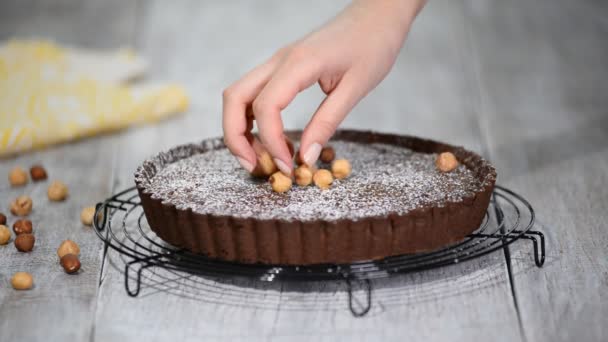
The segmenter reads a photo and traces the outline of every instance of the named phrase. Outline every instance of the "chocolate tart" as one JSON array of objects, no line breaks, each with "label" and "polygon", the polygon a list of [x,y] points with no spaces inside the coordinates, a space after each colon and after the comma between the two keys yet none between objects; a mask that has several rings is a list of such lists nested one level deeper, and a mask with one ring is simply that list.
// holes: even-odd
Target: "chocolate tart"
[{"label": "chocolate tart", "polygon": [[[145,161],[135,172],[135,181],[147,220],[152,230],[166,242],[212,258],[245,263],[305,265],[327,263],[346,263],[398,255],[431,251],[460,241],[479,227],[485,215],[496,178],[495,168],[478,155],[459,147],[420,138],[364,131],[342,130],[336,133],[329,144],[334,147],[337,157],[351,160],[353,168],[351,176],[343,180],[336,180],[329,190],[321,190],[314,186],[302,187],[294,186],[290,191],[280,194],[272,191],[268,182],[251,178],[230,154],[220,138],[205,140],[200,143],[179,146]],[[437,154],[446,151],[454,153],[461,165],[450,173],[437,172],[434,162]],[[288,136],[296,142],[301,132],[289,132]]]}]

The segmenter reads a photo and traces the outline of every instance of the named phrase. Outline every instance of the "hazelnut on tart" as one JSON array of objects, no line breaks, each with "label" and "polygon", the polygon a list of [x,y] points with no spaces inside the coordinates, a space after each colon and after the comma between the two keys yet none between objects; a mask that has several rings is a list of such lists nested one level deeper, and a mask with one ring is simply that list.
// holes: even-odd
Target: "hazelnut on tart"
[{"label": "hazelnut on tart", "polygon": [[[152,230],[166,242],[212,258],[247,263],[304,265],[328,263],[345,263],[434,250],[460,241],[479,227],[485,215],[496,178],[495,168],[477,154],[448,144],[413,137],[360,131],[343,130],[337,132],[329,143],[332,152],[326,152],[325,164],[330,170],[306,166],[294,169],[294,178],[275,172],[264,182],[254,178],[242,169],[219,138],[206,140],[201,143],[179,146],[145,161],[135,172],[135,181],[147,220]],[[297,145],[300,132],[288,132],[287,137]],[[447,151],[454,157],[438,157]]]}]

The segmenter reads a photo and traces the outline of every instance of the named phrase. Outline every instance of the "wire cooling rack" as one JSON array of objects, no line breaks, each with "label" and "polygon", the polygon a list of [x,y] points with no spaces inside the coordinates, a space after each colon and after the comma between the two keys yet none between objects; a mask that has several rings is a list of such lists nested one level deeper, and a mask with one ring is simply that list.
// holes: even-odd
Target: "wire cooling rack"
[{"label": "wire cooling rack", "polygon": [[[451,265],[482,256],[504,248],[515,241],[522,239],[532,241],[534,260],[537,267],[542,267],[545,259],[545,243],[543,234],[532,229],[535,218],[534,210],[528,201],[516,193],[503,187],[496,186],[490,205],[481,226],[461,242],[433,252],[410,255],[395,256],[375,261],[364,261],[347,264],[329,264],[306,266],[243,264],[212,259],[171,246],[159,238],[148,226],[135,188],[130,188],[116,194],[96,206],[94,225],[97,235],[105,243],[105,252],[112,248],[125,258],[124,280],[127,293],[134,297],[140,293],[142,282],[142,272],[147,269],[156,267],[175,272],[222,279],[245,278],[268,282],[344,281],[346,285],[348,307],[353,315],[359,317],[368,313],[372,305],[372,280]],[[364,287],[364,303],[357,308],[354,304],[353,293],[355,287]]]}]

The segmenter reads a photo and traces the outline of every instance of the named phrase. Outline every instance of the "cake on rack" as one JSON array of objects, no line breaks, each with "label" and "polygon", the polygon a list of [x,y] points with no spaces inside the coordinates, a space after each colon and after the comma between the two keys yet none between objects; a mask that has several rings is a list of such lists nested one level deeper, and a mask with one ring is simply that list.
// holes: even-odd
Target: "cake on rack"
[{"label": "cake on rack", "polygon": [[[206,140],[200,143],[180,146],[159,154],[144,162],[135,172],[135,181],[149,225],[156,234],[168,243],[212,258],[243,263],[304,265],[330,263],[346,263],[430,251],[459,242],[478,228],[484,218],[496,180],[496,172],[493,166],[477,154],[459,147],[420,138],[363,131],[343,130],[337,132],[330,142],[336,154],[352,162],[352,173],[348,178],[335,180],[331,187],[325,190],[317,187],[295,187],[284,193],[273,192],[269,183],[253,178],[243,170],[219,138]],[[444,152],[451,152],[458,161],[459,166],[449,172],[441,172],[436,165],[437,155]],[[301,132],[289,132],[288,136],[296,142]]]}]

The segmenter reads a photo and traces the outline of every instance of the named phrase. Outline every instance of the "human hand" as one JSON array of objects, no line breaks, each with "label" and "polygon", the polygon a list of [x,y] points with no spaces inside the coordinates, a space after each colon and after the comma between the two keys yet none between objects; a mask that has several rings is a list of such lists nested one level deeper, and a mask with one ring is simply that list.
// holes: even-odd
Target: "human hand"
[{"label": "human hand", "polygon": [[[313,165],[318,158],[322,147],[331,137],[339,125],[355,105],[385,77],[392,67],[413,20],[427,0],[356,0],[334,19],[319,29],[275,53],[269,60],[252,70],[225,90],[223,94],[223,126],[225,143],[244,168],[251,172],[257,164],[257,157],[264,149],[269,152],[278,168],[287,175],[292,171],[292,158],[284,137],[281,112],[300,92],[317,82],[327,95],[302,133],[300,148],[301,159],[308,165]],[[252,135],[253,119],[257,122],[259,141]]]}]

